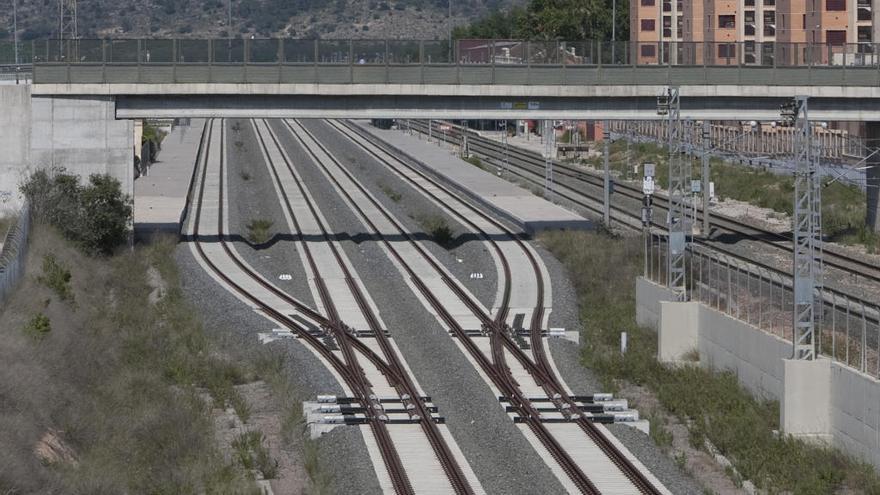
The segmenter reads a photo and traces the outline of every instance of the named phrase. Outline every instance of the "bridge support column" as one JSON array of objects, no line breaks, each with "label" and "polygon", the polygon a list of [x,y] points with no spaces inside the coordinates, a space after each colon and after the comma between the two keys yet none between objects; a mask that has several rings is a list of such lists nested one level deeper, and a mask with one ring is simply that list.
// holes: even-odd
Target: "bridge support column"
[{"label": "bridge support column", "polygon": [[84,182],[92,174],[108,174],[120,181],[124,193],[133,195],[134,122],[130,120],[117,120],[115,101],[112,97],[99,96],[79,97],[46,97],[34,96],[32,100],[30,157],[32,168],[64,167],[69,173],[79,175]]},{"label": "bridge support column", "polygon": [[[867,200],[866,223],[867,228],[874,232],[880,233],[880,151],[868,158],[866,165],[868,167],[865,171],[866,177],[866,190]],[[868,122],[866,126],[868,147],[872,149],[880,145],[880,122]]]}]

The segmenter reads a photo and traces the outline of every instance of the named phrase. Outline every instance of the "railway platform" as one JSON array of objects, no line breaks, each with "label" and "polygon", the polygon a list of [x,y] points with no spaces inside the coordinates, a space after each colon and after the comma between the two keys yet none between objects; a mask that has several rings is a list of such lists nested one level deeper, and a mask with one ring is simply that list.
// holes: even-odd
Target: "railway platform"
[{"label": "railway platform", "polygon": [[143,238],[156,233],[175,233],[179,231],[181,217],[187,200],[187,195],[204,123],[203,119],[192,119],[188,126],[175,126],[171,133],[164,139],[158,161],[151,165],[148,174],[134,180],[134,228],[136,238]]},{"label": "railway platform", "polygon": [[401,154],[411,159],[435,177],[513,224],[523,232],[531,235],[544,230],[554,229],[573,230],[586,230],[594,228],[594,223],[523,188],[509,182],[491,173],[463,160],[451,152],[449,148],[439,147],[434,143],[430,143],[416,135],[410,135],[397,130],[386,130],[377,128],[364,121],[355,121],[354,123],[394,148]]}]

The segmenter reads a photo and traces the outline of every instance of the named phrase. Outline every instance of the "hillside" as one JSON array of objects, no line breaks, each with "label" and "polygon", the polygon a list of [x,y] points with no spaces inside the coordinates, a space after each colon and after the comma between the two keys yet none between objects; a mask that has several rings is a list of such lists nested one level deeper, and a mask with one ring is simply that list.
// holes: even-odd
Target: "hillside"
[{"label": "hillside", "polygon": [[[447,0],[232,0],[232,36],[277,36],[291,37],[436,39],[448,36]],[[128,0],[79,0],[78,5],[78,30],[81,38],[113,37],[226,37],[227,2],[223,0],[162,0],[143,2]],[[25,40],[58,36],[59,0],[37,0],[30,2],[19,0],[18,23],[20,39]],[[522,4],[523,0],[452,0],[453,11],[452,24],[456,26],[467,24],[496,9]],[[8,7],[0,12],[0,39],[11,39],[12,11]]]}]

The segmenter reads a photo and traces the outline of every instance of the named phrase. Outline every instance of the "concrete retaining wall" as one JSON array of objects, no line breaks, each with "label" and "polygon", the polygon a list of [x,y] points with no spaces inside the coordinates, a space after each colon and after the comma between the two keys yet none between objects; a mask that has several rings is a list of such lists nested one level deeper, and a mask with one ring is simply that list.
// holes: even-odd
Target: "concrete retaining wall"
[{"label": "concrete retaining wall", "polygon": [[718,311],[701,304],[698,325],[698,348],[700,352],[701,361],[704,365],[714,369],[732,371],[738,378],[740,383],[753,394],[761,398],[778,400],[782,398],[783,360],[791,357],[792,347],[790,343]]},{"label": "concrete retaining wall", "polygon": [[81,97],[53,97],[31,96],[31,85],[0,85],[0,208],[19,209],[18,186],[36,168],[63,167],[85,179],[92,173],[107,173],[121,181],[123,192],[132,194],[133,186],[134,129],[132,120],[116,120],[115,102],[112,97],[103,96]]},{"label": "concrete retaining wall", "polygon": [[0,210],[16,211],[21,207],[21,203],[18,192],[18,186],[26,175],[26,169],[31,160],[29,156],[31,139],[31,85],[21,85],[0,85]]},{"label": "concrete retaining wall", "polygon": [[[742,386],[759,398],[780,401],[781,423],[787,433],[808,438],[826,440],[836,447],[871,464],[880,469],[880,380],[861,373],[854,369],[821,357],[814,362],[791,361],[792,345],[786,341],[702,304],[694,303],[659,303],[669,290],[640,277],[637,281],[637,308],[645,325],[653,321],[660,334],[660,340],[673,341],[688,337],[687,321],[692,318],[693,304],[698,306],[696,339],[702,366],[734,373]],[[661,352],[660,359],[667,362],[677,362],[681,357]],[[683,353],[688,346],[678,346]]]},{"label": "concrete retaining wall", "polygon": [[124,193],[133,194],[134,127],[132,121],[115,119],[115,103],[111,97],[33,97],[31,129],[32,140],[30,153],[31,165],[35,168],[45,168],[61,166],[85,179],[91,174],[108,174],[120,180]]},{"label": "concrete retaining wall", "polygon": [[674,300],[674,295],[672,291],[665,287],[657,284],[643,277],[636,277],[636,320],[639,325],[656,329],[659,327],[660,319],[660,302]]},{"label": "concrete retaining wall", "polygon": [[838,363],[831,363],[830,381],[831,403],[830,415],[831,435],[835,446],[860,458],[880,469],[880,381]]}]

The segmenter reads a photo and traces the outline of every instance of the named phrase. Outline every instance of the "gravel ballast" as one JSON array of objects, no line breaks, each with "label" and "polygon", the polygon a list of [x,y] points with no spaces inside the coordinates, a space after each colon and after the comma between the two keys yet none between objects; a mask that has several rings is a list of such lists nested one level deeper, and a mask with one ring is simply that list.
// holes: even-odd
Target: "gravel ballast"
[{"label": "gravel ballast", "polygon": [[[504,412],[497,399],[453,340],[415,297],[383,250],[369,239],[363,226],[281,121],[269,121],[330,225],[329,231],[339,234],[340,244],[354,266],[420,385],[434,400],[458,444],[488,493],[564,493],[562,486]],[[228,122],[230,231],[238,235],[235,246],[244,259],[263,275],[304,303],[315,306],[294,241],[250,122],[242,119],[236,132],[231,129],[236,121]],[[441,210],[395,174],[322,121],[302,121],[318,140],[411,232],[423,233],[420,216],[441,214]],[[258,346],[256,332],[269,331],[273,325],[222,289],[196,262],[185,244],[177,251],[186,293],[203,312],[209,328],[227,326],[239,329],[221,337],[245,349]],[[447,249],[421,234],[422,244],[486,306],[493,307],[498,280],[487,245],[450,217],[444,215],[457,237]],[[360,433],[354,428],[338,428],[321,438],[319,460],[333,477],[333,493],[376,493],[380,489]],[[644,434],[628,426],[611,425],[610,430],[674,493],[703,493],[702,489]],[[307,395],[342,392],[333,378],[313,354],[297,341],[285,340],[270,345],[283,346],[289,357],[286,372]],[[578,298],[563,266],[536,242],[530,241],[547,266],[553,289],[553,307],[549,325],[579,331]],[[581,364],[579,347],[567,341],[552,340],[548,346],[560,373],[575,393],[584,394],[602,391],[596,377]],[[247,221],[261,217],[273,222],[274,239],[255,248],[245,240]],[[279,273],[292,274],[292,280],[278,280]],[[470,273],[483,273],[483,279],[471,279]]]},{"label": "gravel ballast", "polygon": [[[381,312],[381,316],[421,386],[433,399],[459,446],[488,493],[564,493],[562,486],[507,416],[497,399],[450,337],[428,312],[405,284],[400,274],[376,242],[355,242],[347,235],[342,246]],[[364,232],[365,228],[354,215],[297,143],[276,123],[272,123],[327,219],[333,232]],[[381,170],[369,158],[354,155],[356,160],[367,165],[363,167],[352,166],[348,169],[367,184],[373,179],[365,179],[358,174],[366,169]],[[336,154],[336,146],[340,139],[331,135],[316,136]],[[418,193],[404,189],[405,184],[400,184],[402,209],[410,197],[418,197]],[[446,255],[437,257],[451,269],[458,262]],[[307,121],[310,129],[318,126]],[[380,175],[376,180],[387,180]]]},{"label": "gravel ballast", "polygon": [[[681,471],[670,457],[652,442],[649,436],[634,428],[624,425],[611,425],[610,430],[652,473],[674,493],[702,493],[703,491],[692,477]],[[564,266],[536,241],[529,241],[546,266],[552,285],[552,310],[549,321],[551,327],[562,327],[568,330],[582,330],[578,313],[579,309],[577,294]],[[604,391],[599,380],[592,371],[582,365],[579,346],[567,340],[549,340],[549,349],[561,377],[572,389],[575,393],[584,395]]]},{"label": "gravel ballast", "polygon": [[[256,333],[272,331],[273,323],[258,314],[222,287],[204,271],[191,252],[188,244],[182,242],[176,250],[175,259],[180,271],[182,288],[186,297],[199,311],[202,316],[207,334],[213,339],[220,341],[223,348],[233,349],[245,359],[256,359],[263,350]],[[364,455],[365,445],[357,429],[337,428],[321,438],[318,443],[321,468],[331,476],[331,493],[381,493],[370,458]],[[284,339],[267,344],[286,356],[283,372],[297,390],[301,392],[303,400],[313,400],[319,394],[341,394],[342,390],[336,381],[317,357],[297,339]]]}]

